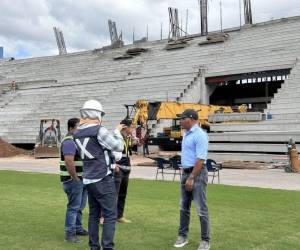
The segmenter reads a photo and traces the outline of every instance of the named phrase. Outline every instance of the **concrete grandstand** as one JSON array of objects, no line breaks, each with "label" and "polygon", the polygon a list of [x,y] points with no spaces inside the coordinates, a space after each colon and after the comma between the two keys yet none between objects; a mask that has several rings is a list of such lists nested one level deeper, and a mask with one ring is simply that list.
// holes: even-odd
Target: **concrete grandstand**
[{"label": "concrete grandstand", "polygon": [[[39,127],[39,120],[43,118],[60,118],[64,133],[67,119],[79,115],[78,110],[87,99],[95,99],[101,101],[106,111],[105,126],[112,128],[127,114],[123,104],[134,104],[136,100],[143,99],[161,101],[165,100],[211,104],[236,105],[243,103],[251,104],[253,111],[272,115],[272,119],[254,122],[212,124],[210,138],[211,156],[219,160],[245,160],[280,161],[280,156],[287,152],[285,144],[291,136],[296,142],[300,142],[300,61],[300,16],[277,20],[225,30],[218,34],[224,38],[214,42],[207,42],[207,36],[196,35],[185,37],[184,46],[173,46],[166,40],[138,43],[114,49],[101,48],[90,51],[43,57],[9,61],[0,59],[0,138],[14,144],[31,144],[35,143]],[[18,89],[15,94],[10,92],[11,81],[16,81]],[[129,55],[127,51],[134,48],[145,49],[135,55]],[[209,35],[219,36],[216,32]]]}]

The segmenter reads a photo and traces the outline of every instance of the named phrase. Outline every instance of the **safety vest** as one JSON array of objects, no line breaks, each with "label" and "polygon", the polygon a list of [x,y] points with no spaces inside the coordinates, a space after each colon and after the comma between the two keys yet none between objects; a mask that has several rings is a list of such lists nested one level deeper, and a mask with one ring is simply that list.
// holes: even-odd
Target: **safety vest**
[{"label": "safety vest", "polygon": [[74,134],[74,138],[80,157],[83,162],[83,178],[86,179],[95,180],[102,179],[107,176],[110,172],[111,162],[111,152],[105,148],[99,143],[98,138],[98,134],[101,127],[100,125],[96,125],[98,126],[84,127],[80,126]]},{"label": "safety vest", "polygon": [[130,157],[131,154],[132,140],[130,137],[126,137],[125,139],[124,137],[124,149],[122,153],[122,157],[117,163],[118,165],[123,166],[131,166]]},{"label": "safety vest", "polygon": [[[61,143],[60,150],[60,178],[61,182],[65,182],[71,180],[71,177],[68,171],[67,170],[64,157],[62,150],[63,143],[68,140],[70,140],[74,141],[73,135],[68,135],[64,137]],[[74,157],[76,172],[79,177],[82,177],[83,171],[83,163],[81,160],[77,150],[76,149],[76,153]]]}]

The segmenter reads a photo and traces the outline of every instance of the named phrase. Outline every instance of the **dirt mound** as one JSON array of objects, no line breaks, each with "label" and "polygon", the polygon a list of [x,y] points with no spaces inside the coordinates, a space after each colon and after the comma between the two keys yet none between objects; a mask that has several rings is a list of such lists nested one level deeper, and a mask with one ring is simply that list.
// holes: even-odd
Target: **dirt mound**
[{"label": "dirt mound", "polygon": [[234,169],[245,169],[252,170],[250,169],[257,170],[261,170],[268,169],[272,168],[272,164],[260,162],[256,162],[238,161],[227,161],[222,163],[223,167],[223,168]]},{"label": "dirt mound", "polygon": [[33,152],[30,151],[18,148],[0,139],[0,158],[5,157],[11,157],[19,155],[29,155]]}]

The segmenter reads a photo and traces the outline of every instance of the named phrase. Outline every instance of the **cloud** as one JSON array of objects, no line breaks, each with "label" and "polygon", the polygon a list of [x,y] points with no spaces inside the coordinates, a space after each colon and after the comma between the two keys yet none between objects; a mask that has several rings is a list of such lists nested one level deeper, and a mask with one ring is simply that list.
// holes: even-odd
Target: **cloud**
[{"label": "cloud", "polygon": [[[101,47],[110,43],[107,21],[109,18],[117,22],[118,31],[122,30],[125,42],[131,43],[133,27],[135,31],[135,37],[138,39],[146,36],[146,27],[149,26],[149,40],[160,39],[160,27],[162,22],[164,38],[168,36],[168,6],[179,8],[179,19],[185,29],[186,10],[189,10],[189,18],[188,32],[191,34],[200,32],[199,8],[197,0],[115,0],[36,0],[1,0],[0,33],[0,46],[4,46],[5,57],[26,57],[58,54],[52,26],[57,26],[63,31],[68,52],[87,50]],[[271,19],[291,16],[300,15],[300,7],[297,0],[272,0],[272,5],[269,0],[252,0],[254,22],[266,21]],[[239,6],[239,0],[222,0],[223,12],[223,28],[239,26],[240,19]],[[220,26],[220,0],[209,0],[209,30],[218,30]]]}]

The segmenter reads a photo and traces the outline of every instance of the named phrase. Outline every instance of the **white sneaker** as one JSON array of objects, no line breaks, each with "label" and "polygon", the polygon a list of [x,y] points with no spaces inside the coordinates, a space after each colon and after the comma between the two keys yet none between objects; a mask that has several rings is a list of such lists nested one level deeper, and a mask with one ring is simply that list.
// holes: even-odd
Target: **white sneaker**
[{"label": "white sneaker", "polygon": [[201,241],[200,246],[199,244],[198,250],[209,250],[210,248],[210,243],[207,241]]},{"label": "white sneaker", "polygon": [[174,247],[179,248],[184,247],[187,243],[188,245],[188,241],[187,238],[182,236],[178,236],[178,237],[174,245]]}]

